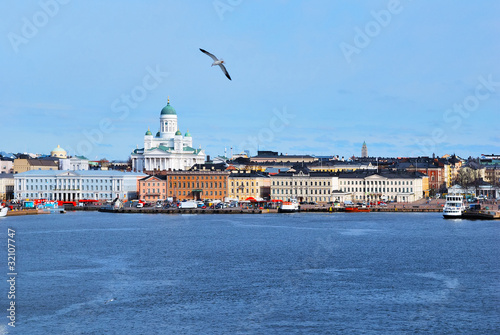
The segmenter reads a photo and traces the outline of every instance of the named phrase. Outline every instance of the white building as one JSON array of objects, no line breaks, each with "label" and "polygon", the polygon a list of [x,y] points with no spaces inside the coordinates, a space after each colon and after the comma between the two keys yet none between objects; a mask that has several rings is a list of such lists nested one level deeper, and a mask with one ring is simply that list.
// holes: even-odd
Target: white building
[{"label": "white building", "polygon": [[76,156],[74,157],[62,159],[59,160],[59,170],[69,170],[76,171],[85,170],[89,170],[89,160],[86,158],[82,156]]},{"label": "white building", "polygon": [[328,202],[332,201],[332,197],[333,191],[338,190],[338,177],[332,173],[326,172],[314,172],[310,171],[306,168],[293,167],[293,168],[283,173],[279,173],[271,176],[271,199],[287,201],[294,198],[301,202]]},{"label": "white building", "polygon": [[128,173],[116,171],[86,170],[79,171],[55,170],[33,170],[14,175],[14,198],[19,200],[26,199],[41,199],[71,201],[76,201],[82,199],[107,200],[112,200],[116,198],[123,200],[135,199],[137,196],[137,190],[138,180],[147,175],[140,173]]},{"label": "white building", "polygon": [[10,200],[13,195],[14,189],[14,174],[10,173],[1,173],[0,176],[0,200]]},{"label": "white building", "polygon": [[339,173],[339,191],[343,192],[350,195],[352,201],[384,201],[407,202],[412,202],[420,199],[424,197],[422,175],[418,173],[402,173],[382,172],[378,173],[368,172],[355,172],[351,173]]},{"label": "white building", "polygon": [[205,160],[205,152],[201,149],[194,149],[191,135],[188,130],[183,136],[178,127],[176,110],[170,104],[168,99],[167,105],[162,110],[160,116],[160,128],[154,137],[149,128],[144,137],[144,147],[133,151],[131,155],[133,171],[170,170],[186,170],[195,164],[203,164]]}]

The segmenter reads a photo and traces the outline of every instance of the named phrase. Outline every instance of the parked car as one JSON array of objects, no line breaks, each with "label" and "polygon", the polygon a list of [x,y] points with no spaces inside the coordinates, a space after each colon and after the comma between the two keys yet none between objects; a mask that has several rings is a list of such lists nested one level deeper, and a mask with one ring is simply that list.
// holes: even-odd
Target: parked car
[{"label": "parked car", "polygon": [[141,203],[137,203],[136,207],[138,208],[142,208],[145,206]]}]

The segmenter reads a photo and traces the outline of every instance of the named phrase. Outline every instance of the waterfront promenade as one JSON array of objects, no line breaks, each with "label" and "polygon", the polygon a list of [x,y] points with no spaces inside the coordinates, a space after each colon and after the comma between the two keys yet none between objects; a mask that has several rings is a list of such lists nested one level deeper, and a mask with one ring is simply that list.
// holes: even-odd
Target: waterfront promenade
[{"label": "waterfront promenade", "polygon": [[[72,206],[64,205],[65,211],[97,211],[110,213],[153,214],[256,214],[277,213],[278,209],[257,207],[253,208],[242,207],[218,209],[203,209],[199,208],[193,209],[166,208],[146,207],[141,208],[131,207],[124,207],[120,209],[112,209],[104,207],[100,205],[76,206]],[[382,206],[376,205],[370,207],[370,212],[430,212],[441,213],[446,199],[435,199],[429,200],[421,199],[421,200],[409,203],[391,203]],[[496,201],[489,200],[481,204],[482,210],[476,214],[484,214],[484,218],[493,219],[500,219],[500,209]],[[304,213],[331,212],[344,212],[344,207],[333,207],[326,204],[321,204],[311,205],[300,205],[300,211]],[[50,214],[47,211],[32,209],[19,210],[9,211],[7,216],[15,216],[45,214]]]}]

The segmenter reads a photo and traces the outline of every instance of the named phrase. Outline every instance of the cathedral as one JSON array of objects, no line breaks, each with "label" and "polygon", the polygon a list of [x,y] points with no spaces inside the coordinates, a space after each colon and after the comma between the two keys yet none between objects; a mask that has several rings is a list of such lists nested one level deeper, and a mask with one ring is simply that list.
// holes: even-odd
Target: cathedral
[{"label": "cathedral", "polygon": [[133,171],[142,172],[142,171],[165,170],[186,170],[195,164],[203,164],[205,161],[205,152],[201,149],[194,149],[191,135],[188,130],[183,136],[178,127],[177,120],[177,114],[174,108],[170,104],[169,98],[167,104],[161,111],[160,118],[160,128],[154,137],[150,130],[145,133],[144,140],[144,147],[141,149],[136,149],[131,153],[132,167]]}]

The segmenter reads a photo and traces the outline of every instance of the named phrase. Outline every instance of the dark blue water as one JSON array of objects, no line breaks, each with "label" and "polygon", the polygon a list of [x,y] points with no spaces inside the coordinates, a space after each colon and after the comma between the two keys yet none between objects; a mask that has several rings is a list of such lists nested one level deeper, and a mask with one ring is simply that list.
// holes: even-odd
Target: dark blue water
[{"label": "dark blue water", "polygon": [[[264,215],[153,215],[90,213],[68,213],[51,215],[4,218],[0,244],[2,252],[1,271],[6,280],[7,226],[15,228],[17,245],[16,328],[7,327],[3,311],[0,334],[338,334],[495,334],[500,332],[500,221],[444,220],[439,213],[355,213]],[[6,310],[8,288],[3,279],[0,290],[2,310]]]}]

